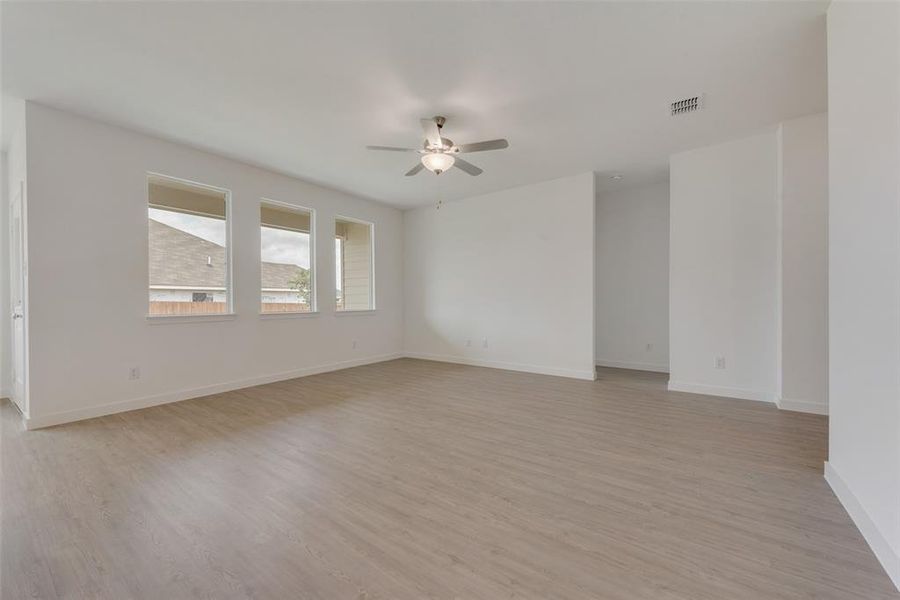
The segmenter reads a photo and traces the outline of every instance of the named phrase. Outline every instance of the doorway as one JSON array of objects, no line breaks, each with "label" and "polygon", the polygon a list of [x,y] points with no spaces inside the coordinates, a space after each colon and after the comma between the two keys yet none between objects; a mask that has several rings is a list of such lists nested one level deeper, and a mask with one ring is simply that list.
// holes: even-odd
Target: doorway
[{"label": "doorway", "polygon": [[12,391],[11,389],[12,400],[24,415],[28,416],[26,330],[25,322],[27,263],[25,247],[24,198],[24,182],[20,182],[11,200],[9,225],[10,229],[10,295],[11,317]]}]

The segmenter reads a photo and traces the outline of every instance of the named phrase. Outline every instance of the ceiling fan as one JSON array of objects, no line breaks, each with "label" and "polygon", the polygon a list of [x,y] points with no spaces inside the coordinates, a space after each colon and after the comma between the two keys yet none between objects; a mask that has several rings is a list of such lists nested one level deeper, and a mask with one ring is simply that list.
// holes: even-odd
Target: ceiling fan
[{"label": "ceiling fan", "polygon": [[507,139],[498,139],[468,144],[457,145],[451,140],[441,136],[442,128],[447,119],[441,116],[436,116],[429,119],[420,119],[424,134],[424,141],[421,149],[380,146],[366,146],[371,150],[377,150],[399,152],[415,152],[421,155],[420,162],[407,172],[406,177],[415,175],[425,168],[438,175],[455,166],[470,175],[475,176],[480,175],[484,170],[458,157],[458,154],[504,149],[509,146]]}]

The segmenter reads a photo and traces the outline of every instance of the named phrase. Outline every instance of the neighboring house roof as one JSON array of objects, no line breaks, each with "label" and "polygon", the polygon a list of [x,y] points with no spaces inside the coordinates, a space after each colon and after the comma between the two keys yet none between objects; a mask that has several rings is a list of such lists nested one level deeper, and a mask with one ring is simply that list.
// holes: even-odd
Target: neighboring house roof
[{"label": "neighboring house roof", "polygon": [[[202,289],[221,287],[225,286],[225,248],[219,245],[157,221],[149,219],[150,254],[150,286],[168,286],[191,287]],[[262,287],[269,289],[286,289],[291,288],[290,280],[305,269],[296,265],[279,263],[262,262]]]},{"label": "neighboring house roof", "polygon": [[262,288],[267,289],[292,289],[293,287],[290,282],[299,272],[307,270],[296,265],[279,263],[261,262],[262,271],[261,275],[262,281]]}]

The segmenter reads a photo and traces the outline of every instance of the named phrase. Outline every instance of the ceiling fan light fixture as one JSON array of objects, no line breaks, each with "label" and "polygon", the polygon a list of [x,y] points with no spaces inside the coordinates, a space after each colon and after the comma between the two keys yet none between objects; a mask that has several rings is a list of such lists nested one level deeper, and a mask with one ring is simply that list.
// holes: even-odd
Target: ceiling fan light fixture
[{"label": "ceiling fan light fixture", "polygon": [[430,171],[436,174],[440,174],[453,166],[455,162],[455,158],[451,155],[440,152],[430,152],[423,154],[421,160],[422,164]]}]

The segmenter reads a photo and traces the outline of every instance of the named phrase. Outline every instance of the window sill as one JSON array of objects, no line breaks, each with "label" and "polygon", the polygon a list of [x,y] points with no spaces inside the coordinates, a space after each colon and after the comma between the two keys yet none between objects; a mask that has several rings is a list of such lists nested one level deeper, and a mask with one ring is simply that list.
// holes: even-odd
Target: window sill
[{"label": "window sill", "polygon": [[149,324],[158,325],[180,323],[198,323],[215,322],[232,321],[237,317],[236,313],[215,313],[204,315],[200,314],[196,315],[147,315],[146,319]]},{"label": "window sill", "polygon": [[361,310],[335,310],[335,316],[354,316],[375,315],[377,310],[373,309],[363,309]]},{"label": "window sill", "polygon": [[320,315],[320,311],[309,311],[305,312],[298,311],[294,312],[263,312],[259,313],[259,317],[264,320],[283,319],[306,318],[317,317]]}]

